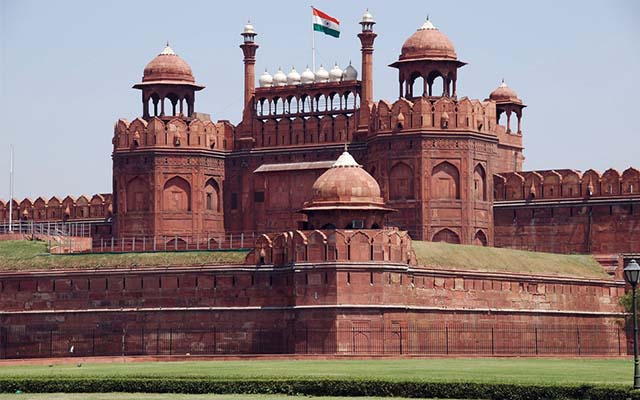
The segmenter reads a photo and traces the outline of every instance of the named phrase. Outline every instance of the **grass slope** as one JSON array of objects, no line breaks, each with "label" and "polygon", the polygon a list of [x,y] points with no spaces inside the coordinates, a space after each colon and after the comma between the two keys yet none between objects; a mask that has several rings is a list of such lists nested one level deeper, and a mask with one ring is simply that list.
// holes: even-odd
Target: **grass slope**
[{"label": "grass slope", "polygon": [[630,384],[633,371],[633,361],[629,359],[584,359],[508,358],[503,359],[489,358],[431,358],[425,359],[375,360],[278,360],[159,362],[84,364],[80,367],[70,364],[48,366],[26,365],[17,366],[1,365],[0,378],[67,378],[100,378],[119,377],[142,378],[200,378],[244,381],[248,379],[271,380],[294,378],[316,379],[406,381],[425,382],[464,382],[510,384],[530,384],[543,385],[580,384],[603,385],[616,384],[623,385]]},{"label": "grass slope", "polygon": [[244,394],[206,394],[196,395],[169,393],[81,393],[77,394],[61,393],[23,394],[18,395],[14,394],[0,394],[0,400],[88,400],[111,400],[115,399],[124,400],[242,400],[246,399],[263,400],[297,399],[306,398],[317,398],[323,400],[362,400],[366,399],[379,400],[385,400],[402,399],[397,397],[333,397],[289,396],[280,394],[276,395]]},{"label": "grass slope", "polygon": [[234,264],[243,263],[247,251],[218,251],[176,252],[104,254],[50,255],[46,250],[46,243],[34,241],[0,241],[0,270],[66,269],[83,268],[126,268],[140,266],[186,266],[220,264]]},{"label": "grass slope", "polygon": [[566,255],[499,248],[418,241],[412,241],[418,264],[437,269],[460,269],[490,272],[506,272],[565,276],[586,278],[611,279],[599,263],[590,255]]}]

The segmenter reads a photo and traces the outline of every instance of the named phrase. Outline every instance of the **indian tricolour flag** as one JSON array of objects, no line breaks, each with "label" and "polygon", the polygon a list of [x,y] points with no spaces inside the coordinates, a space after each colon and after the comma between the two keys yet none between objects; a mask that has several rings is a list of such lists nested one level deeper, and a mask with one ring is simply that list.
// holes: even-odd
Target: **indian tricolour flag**
[{"label": "indian tricolour flag", "polygon": [[313,17],[313,30],[321,32],[334,37],[339,37],[340,31],[340,24],[339,20],[317,9],[312,7]]}]

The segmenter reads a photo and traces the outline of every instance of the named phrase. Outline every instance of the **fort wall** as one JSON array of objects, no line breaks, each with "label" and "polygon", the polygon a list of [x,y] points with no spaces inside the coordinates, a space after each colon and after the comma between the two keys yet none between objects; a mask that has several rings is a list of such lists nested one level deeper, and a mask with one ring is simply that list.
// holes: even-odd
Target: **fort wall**
[{"label": "fort wall", "polygon": [[640,253],[640,171],[630,167],[621,174],[612,168],[601,174],[591,169],[582,174],[572,170],[533,171],[494,175],[494,188],[496,199],[494,204],[495,246],[537,251],[564,253],[593,253],[597,254]]}]

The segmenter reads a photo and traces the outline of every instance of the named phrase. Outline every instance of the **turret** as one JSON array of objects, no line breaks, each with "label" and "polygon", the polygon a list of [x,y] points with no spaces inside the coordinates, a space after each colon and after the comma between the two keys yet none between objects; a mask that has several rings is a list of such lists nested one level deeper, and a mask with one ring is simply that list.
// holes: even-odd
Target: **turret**
[{"label": "turret", "polygon": [[[375,22],[372,15],[366,10],[360,23],[362,27],[362,31],[358,35],[361,42],[362,63],[361,68],[362,72],[361,95],[361,109],[366,109],[373,104],[373,60],[374,42],[377,35],[373,30]],[[368,126],[368,113],[360,112],[359,128]]]},{"label": "turret", "polygon": [[244,40],[243,44],[239,46],[243,50],[244,58],[244,104],[245,112],[253,106],[252,100],[255,93],[255,54],[259,46],[255,42],[255,37],[258,35],[250,21],[245,26],[243,31],[241,34]]}]

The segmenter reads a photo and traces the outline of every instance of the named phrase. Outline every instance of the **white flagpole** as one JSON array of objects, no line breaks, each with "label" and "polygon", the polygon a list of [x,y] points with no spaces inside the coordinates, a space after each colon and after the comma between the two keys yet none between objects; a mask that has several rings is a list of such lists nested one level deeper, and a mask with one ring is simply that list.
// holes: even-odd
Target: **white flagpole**
[{"label": "white flagpole", "polygon": [[10,201],[9,210],[9,232],[12,233],[13,211],[13,196],[14,198],[13,189],[13,183],[14,179],[13,178],[14,150],[13,145],[10,145],[10,175],[9,179],[10,191],[10,196],[9,203]]},{"label": "white flagpole", "polygon": [[311,6],[312,10],[312,17],[311,32],[312,52],[312,72],[315,74],[316,69],[315,64],[315,38],[314,29],[313,6]]}]

